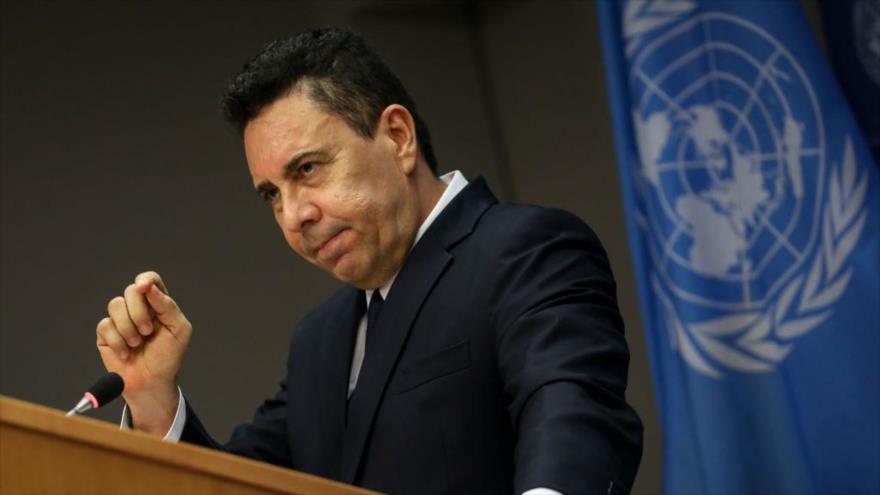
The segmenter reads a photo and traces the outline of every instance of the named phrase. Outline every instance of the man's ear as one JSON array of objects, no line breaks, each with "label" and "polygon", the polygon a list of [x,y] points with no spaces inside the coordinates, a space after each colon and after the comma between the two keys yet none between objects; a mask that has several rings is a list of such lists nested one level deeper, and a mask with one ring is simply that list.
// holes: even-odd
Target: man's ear
[{"label": "man's ear", "polygon": [[411,174],[417,163],[418,147],[414,120],[411,114],[403,105],[393,104],[385,108],[379,119],[379,132],[384,134],[392,148],[392,152],[397,159],[402,171],[407,175]]}]

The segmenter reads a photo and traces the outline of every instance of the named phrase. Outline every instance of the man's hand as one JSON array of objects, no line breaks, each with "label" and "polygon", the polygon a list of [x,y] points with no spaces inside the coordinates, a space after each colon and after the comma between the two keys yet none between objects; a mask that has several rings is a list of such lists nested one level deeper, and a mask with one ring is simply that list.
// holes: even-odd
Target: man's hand
[{"label": "man's hand", "polygon": [[176,377],[192,332],[192,326],[168,292],[160,276],[154,272],[144,272],[137,276],[134,283],[126,287],[123,296],[112,299],[108,305],[108,316],[97,324],[97,346],[106,369],[121,375],[125,383],[123,395],[131,411],[134,427],[141,430],[164,435],[170,427],[176,412],[178,400]]}]

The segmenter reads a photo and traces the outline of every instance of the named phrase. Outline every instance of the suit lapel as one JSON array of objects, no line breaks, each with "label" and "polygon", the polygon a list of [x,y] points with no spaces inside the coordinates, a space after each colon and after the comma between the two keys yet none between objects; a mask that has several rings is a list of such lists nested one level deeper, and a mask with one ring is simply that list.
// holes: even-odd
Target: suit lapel
[{"label": "suit lapel", "polygon": [[467,186],[444,210],[413,249],[395,280],[375,327],[375,332],[366,351],[357,387],[348,404],[348,420],[344,435],[340,479],[348,483],[355,483],[362,457],[377,410],[389,380],[415,320],[424,302],[452,259],[448,249],[470,233],[479,218],[496,200],[481,177]]},{"label": "suit lapel", "polygon": [[315,386],[312,391],[314,403],[313,411],[319,411],[311,427],[321,428],[319,438],[324,439],[321,445],[316,445],[312,448],[325,452],[323,456],[328,475],[336,472],[345,429],[347,392],[352,355],[358,324],[365,310],[364,292],[352,287],[345,287],[337,304],[332,307],[330,313],[318,323],[323,327],[319,331],[326,335],[317,358],[322,370],[321,376],[315,377]]},{"label": "suit lapel", "polygon": [[[419,248],[411,253],[404,268],[398,275],[373,331],[377,334],[370,339],[356,389],[348,405],[348,423],[344,437],[342,459],[342,480],[354,484],[363,451],[376,411],[392,371],[415,318],[425,299],[451,259],[439,243],[434,241],[423,244],[419,242]],[[396,290],[402,286],[406,290]]]}]

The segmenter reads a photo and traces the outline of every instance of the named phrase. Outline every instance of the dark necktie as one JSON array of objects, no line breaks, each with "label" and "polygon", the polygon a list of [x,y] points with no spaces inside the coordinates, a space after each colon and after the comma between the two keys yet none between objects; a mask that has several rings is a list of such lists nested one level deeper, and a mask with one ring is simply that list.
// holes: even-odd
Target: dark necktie
[{"label": "dark necktie", "polygon": [[[360,367],[358,383],[363,376],[364,365],[366,364],[366,354],[370,347],[369,342],[374,341],[374,329],[384,302],[379,290],[375,290],[370,299],[369,307],[367,313],[367,320],[365,349],[363,359]],[[357,385],[348,399],[347,406],[357,392]],[[346,423],[348,418],[346,413]]]},{"label": "dark necktie", "polygon": [[[371,297],[367,314],[366,344],[374,340],[374,329],[384,302],[379,290],[375,290]],[[369,350],[369,345],[365,345],[366,349]]]}]

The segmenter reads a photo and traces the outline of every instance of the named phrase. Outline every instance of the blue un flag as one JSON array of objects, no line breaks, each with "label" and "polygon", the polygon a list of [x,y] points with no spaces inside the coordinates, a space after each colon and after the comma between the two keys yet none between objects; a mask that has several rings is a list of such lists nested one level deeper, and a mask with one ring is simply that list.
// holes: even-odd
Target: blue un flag
[{"label": "blue un flag", "polygon": [[629,230],[664,435],[664,492],[671,494],[722,493],[880,493],[880,230],[880,187],[877,168],[797,1],[605,1],[598,2],[619,163]]}]

